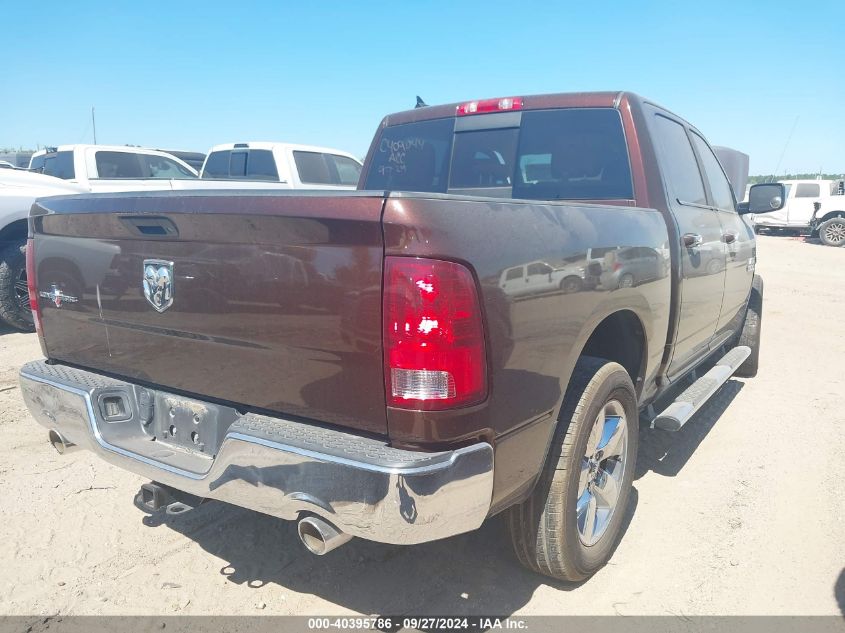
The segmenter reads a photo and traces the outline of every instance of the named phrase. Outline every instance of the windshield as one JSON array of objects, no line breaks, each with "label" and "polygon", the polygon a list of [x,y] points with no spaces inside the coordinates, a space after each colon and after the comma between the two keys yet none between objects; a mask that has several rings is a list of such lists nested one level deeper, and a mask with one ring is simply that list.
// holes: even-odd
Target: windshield
[{"label": "windshield", "polygon": [[627,148],[619,112],[610,108],[582,108],[522,112],[520,126],[455,131],[456,118],[439,119],[386,127],[380,136],[366,180],[365,189],[415,191],[441,193],[450,192],[525,199],[568,199],[572,200],[633,199],[633,193]]}]

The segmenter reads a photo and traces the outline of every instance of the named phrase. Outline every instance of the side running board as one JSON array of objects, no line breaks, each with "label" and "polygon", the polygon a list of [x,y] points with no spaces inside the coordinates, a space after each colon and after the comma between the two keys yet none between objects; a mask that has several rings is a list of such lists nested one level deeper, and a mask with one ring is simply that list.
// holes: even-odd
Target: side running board
[{"label": "side running board", "polygon": [[670,431],[678,431],[701,407],[733,374],[752,352],[748,346],[739,346],[732,349],[724,356],[705,374],[699,378],[676,398],[673,402],[652,421],[651,427]]}]

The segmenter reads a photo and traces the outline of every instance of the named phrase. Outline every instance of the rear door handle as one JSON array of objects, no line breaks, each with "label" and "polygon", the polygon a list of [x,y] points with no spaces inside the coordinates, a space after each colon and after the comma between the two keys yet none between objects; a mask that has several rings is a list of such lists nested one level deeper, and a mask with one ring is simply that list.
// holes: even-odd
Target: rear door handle
[{"label": "rear door handle", "polygon": [[686,248],[693,248],[701,246],[703,243],[703,237],[699,234],[691,233],[687,233],[682,236],[682,240],[683,244]]},{"label": "rear door handle", "polygon": [[723,239],[726,244],[730,244],[734,242],[737,238],[737,234],[734,232],[727,232],[723,235]]}]

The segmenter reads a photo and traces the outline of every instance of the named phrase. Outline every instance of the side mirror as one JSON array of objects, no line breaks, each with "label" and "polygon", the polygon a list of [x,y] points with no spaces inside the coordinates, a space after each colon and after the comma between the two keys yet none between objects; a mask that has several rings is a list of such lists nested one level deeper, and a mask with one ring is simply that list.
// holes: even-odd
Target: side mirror
[{"label": "side mirror", "polygon": [[784,207],[786,194],[784,185],[780,183],[762,183],[751,186],[749,193],[749,199],[748,203],[743,203],[738,206],[738,212],[741,214],[753,213],[760,214],[776,211]]}]

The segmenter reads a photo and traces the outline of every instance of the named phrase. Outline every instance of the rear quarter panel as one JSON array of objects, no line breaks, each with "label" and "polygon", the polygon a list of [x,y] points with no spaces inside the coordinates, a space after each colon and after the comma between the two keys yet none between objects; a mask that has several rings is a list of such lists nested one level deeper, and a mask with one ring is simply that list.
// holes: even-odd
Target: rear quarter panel
[{"label": "rear quarter panel", "polygon": [[[388,426],[391,439],[401,444],[452,442],[482,437],[495,442],[497,453],[494,504],[522,491],[538,471],[574,365],[592,331],[607,316],[619,310],[631,310],[641,322],[646,341],[646,358],[642,380],[652,382],[660,366],[668,325],[670,302],[670,268],[667,261],[661,276],[631,288],[601,289],[586,280],[579,291],[568,293],[558,290],[516,295],[501,288],[503,270],[542,259],[554,266],[560,261],[586,261],[589,249],[639,246],[654,249],[665,260],[668,235],[663,215],[654,210],[628,207],[486,199],[435,195],[391,194],[384,210],[385,254],[389,256],[419,256],[459,261],[471,266],[479,284],[488,340],[489,395],[484,404],[445,412],[420,412],[388,408]],[[520,435],[521,441],[511,444],[510,438]]]}]

